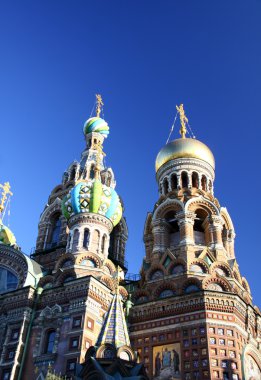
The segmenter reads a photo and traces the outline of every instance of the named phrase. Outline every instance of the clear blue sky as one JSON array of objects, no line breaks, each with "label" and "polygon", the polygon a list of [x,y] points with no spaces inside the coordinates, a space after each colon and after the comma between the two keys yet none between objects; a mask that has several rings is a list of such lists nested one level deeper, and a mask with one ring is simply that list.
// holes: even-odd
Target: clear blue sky
[{"label": "clear blue sky", "polygon": [[35,244],[38,220],[52,188],[59,183],[63,172],[74,159],[79,158],[84,146],[82,125],[89,116],[94,102],[94,93],[101,92],[105,103],[105,117],[111,128],[111,133],[105,144],[107,164],[113,167],[117,180],[117,188],[125,203],[129,234],[127,256],[130,272],[138,273],[144,252],[142,238],[144,221],[148,211],[152,210],[157,198],[154,164],[157,153],[165,143],[175,114],[175,105],[183,102],[195,135],[212,149],[216,159],[215,195],[231,214],[236,230],[236,253],[242,274],[249,280],[255,302],[261,306],[260,281],[260,209],[259,194],[261,182],[260,165],[261,41],[261,0],[163,0],[128,0],[72,1],[60,0],[24,1],[1,0],[0,5],[0,115],[1,137],[0,162],[0,182],[10,181],[14,194],[11,207],[10,225],[24,251],[28,253]]}]

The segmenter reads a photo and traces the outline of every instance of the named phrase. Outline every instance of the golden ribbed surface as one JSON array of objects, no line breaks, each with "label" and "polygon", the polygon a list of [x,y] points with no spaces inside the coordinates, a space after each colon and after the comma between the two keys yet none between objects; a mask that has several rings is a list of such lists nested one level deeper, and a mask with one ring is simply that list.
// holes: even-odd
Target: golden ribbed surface
[{"label": "golden ribbed surface", "polygon": [[156,173],[162,165],[171,160],[179,158],[196,158],[204,161],[208,163],[215,169],[215,160],[213,155],[211,151],[205,144],[198,140],[190,138],[180,138],[170,142],[161,149],[157,156],[156,161],[155,168],[156,166]]}]

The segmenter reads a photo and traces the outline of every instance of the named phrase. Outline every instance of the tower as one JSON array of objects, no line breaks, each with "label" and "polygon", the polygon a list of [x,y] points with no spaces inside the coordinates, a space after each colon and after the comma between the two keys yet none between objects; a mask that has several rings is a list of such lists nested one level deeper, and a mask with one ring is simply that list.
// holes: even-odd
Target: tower
[{"label": "tower", "polygon": [[235,256],[234,247],[235,230],[227,209],[221,206],[214,194],[215,164],[214,156],[208,147],[200,141],[186,136],[187,118],[182,105],[176,108],[180,116],[180,131],[181,137],[166,144],[159,152],[156,159],[156,176],[159,192],[159,197],[152,212],[148,213],[144,229],[145,256],[141,270],[141,278],[136,287],[133,297],[135,304],[131,311],[130,322],[130,334],[132,345],[137,351],[147,367],[150,378],[159,380],[170,379],[229,379],[238,380],[251,378],[250,374],[254,373],[253,378],[260,378],[261,359],[260,352],[260,310],[253,305],[249,286],[246,279],[241,275]]},{"label": "tower", "polygon": [[[20,252],[10,231],[1,224],[0,233],[1,242],[0,247],[0,275],[14,279],[13,284],[1,281],[5,286],[0,295],[1,304],[0,315],[1,329],[4,333],[1,339],[0,355],[1,359],[0,378],[6,380],[21,380],[25,379],[40,380],[45,379],[48,373],[56,373],[71,379],[75,379],[80,376],[81,364],[85,362],[85,355],[90,347],[92,360],[102,361],[111,348],[110,360],[117,360],[123,370],[126,362],[130,368],[134,368],[136,357],[129,344],[129,338],[123,311],[123,303],[128,294],[126,290],[120,283],[126,273],[125,246],[128,233],[126,222],[123,216],[123,204],[115,189],[116,183],[112,169],[105,166],[104,161],[103,143],[109,132],[109,126],[100,116],[102,108],[102,98],[97,94],[96,101],[96,116],[89,118],[84,125],[83,131],[86,143],[80,162],[74,161],[64,173],[60,184],[52,191],[44,210],[40,217],[39,228],[36,247],[30,258]],[[109,341],[108,331],[120,337],[115,341]],[[7,269],[12,259],[17,276]],[[115,322],[111,325],[112,317],[117,312],[117,323],[120,327],[119,332]],[[87,377],[95,380],[100,378],[89,374],[87,369]]]}]

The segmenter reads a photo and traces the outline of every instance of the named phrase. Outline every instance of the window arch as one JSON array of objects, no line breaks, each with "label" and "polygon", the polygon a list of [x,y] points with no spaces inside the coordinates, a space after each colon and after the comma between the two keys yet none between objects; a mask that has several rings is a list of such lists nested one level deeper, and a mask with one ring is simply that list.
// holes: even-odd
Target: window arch
[{"label": "window arch", "polygon": [[61,267],[61,268],[65,268],[69,267],[73,265],[73,261],[70,259],[65,260],[62,264]]},{"label": "window arch", "polygon": [[188,188],[188,176],[187,172],[182,172],[181,175],[182,188]]},{"label": "window arch", "polygon": [[3,267],[0,267],[0,293],[6,292],[14,290],[18,287],[18,280],[17,276],[12,273],[12,272],[8,270]]},{"label": "window arch", "polygon": [[180,241],[180,233],[179,226],[176,215],[177,212],[172,210],[166,213],[164,218],[167,223],[169,227],[169,232],[168,230],[169,237],[168,235],[169,241],[169,247],[172,248],[178,245]]},{"label": "window arch", "polygon": [[194,233],[194,238],[195,244],[202,245],[206,245],[206,237],[205,228],[203,225],[204,222],[208,215],[208,214],[205,210],[201,209],[197,209],[195,212],[196,216],[194,222],[194,227],[193,225]]},{"label": "window arch", "polygon": [[184,269],[185,270],[183,265],[181,264],[176,264],[178,265],[174,265],[172,269],[172,274],[175,275],[179,275],[184,273]]},{"label": "window arch", "polygon": [[189,293],[196,292],[200,290],[198,286],[195,284],[189,284],[185,289],[185,293]]},{"label": "window arch", "polygon": [[165,196],[168,192],[168,180],[166,177],[163,182],[163,186],[164,194]]},{"label": "window arch", "polygon": [[194,263],[195,264],[191,264],[189,270],[194,273],[201,274],[205,273],[204,269],[200,264]]},{"label": "window arch", "polygon": [[73,236],[72,247],[72,251],[76,251],[78,246],[79,238],[79,232],[77,228],[76,230],[74,230]]},{"label": "window arch", "polygon": [[55,340],[56,331],[53,328],[46,333],[45,344],[44,354],[45,353],[53,353],[53,351]]},{"label": "window arch", "polygon": [[205,175],[203,175],[201,180],[201,184],[202,190],[207,191],[207,179]]},{"label": "window arch", "polygon": [[57,245],[59,241],[61,229],[61,223],[60,214],[55,214],[52,220],[52,226],[50,238],[50,246],[46,247],[48,248],[51,248]]},{"label": "window arch", "polygon": [[171,289],[164,289],[164,290],[160,292],[159,297],[160,298],[166,298],[174,295],[176,293]]},{"label": "window arch", "polygon": [[80,264],[81,266],[85,266],[94,268],[97,267],[97,266],[94,260],[93,260],[89,258],[85,258],[87,259],[82,260]]},{"label": "window arch", "polygon": [[159,270],[154,271],[151,276],[150,279],[153,280],[160,279],[158,278],[163,278],[164,275],[162,271],[158,269]]},{"label": "window arch", "polygon": [[86,248],[88,248],[89,244],[90,237],[90,233],[89,229],[85,228],[84,231],[83,247]]},{"label": "window arch", "polygon": [[197,188],[199,188],[199,177],[197,172],[193,172],[192,175],[192,187]]}]

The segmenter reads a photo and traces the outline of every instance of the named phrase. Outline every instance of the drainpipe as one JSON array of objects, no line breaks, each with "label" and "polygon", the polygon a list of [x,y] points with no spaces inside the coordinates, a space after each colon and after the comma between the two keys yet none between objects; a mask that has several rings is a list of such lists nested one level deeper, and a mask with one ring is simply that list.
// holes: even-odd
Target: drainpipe
[{"label": "drainpipe", "polygon": [[40,287],[36,289],[36,295],[34,299],[34,302],[31,316],[26,336],[23,353],[22,356],[20,367],[18,375],[17,380],[21,380],[22,378],[23,370],[26,356],[28,347],[29,340],[32,328],[33,323],[35,316],[37,305],[41,294],[43,290],[44,289]]}]

